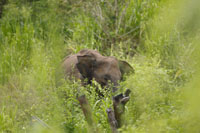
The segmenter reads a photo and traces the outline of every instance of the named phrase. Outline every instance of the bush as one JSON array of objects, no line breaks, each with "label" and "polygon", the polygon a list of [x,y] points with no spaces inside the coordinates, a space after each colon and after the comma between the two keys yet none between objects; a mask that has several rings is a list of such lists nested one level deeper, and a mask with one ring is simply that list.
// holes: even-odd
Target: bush
[{"label": "bush", "polygon": [[[199,125],[194,123],[199,123],[198,103],[198,87],[199,45],[199,13],[198,2],[194,0],[180,4],[179,1],[133,0],[118,1],[118,0],[101,1],[81,0],[74,1],[70,0],[9,0],[3,10],[4,14],[0,20],[0,120],[0,132],[90,132],[90,128],[85,120],[84,116],[77,100],[77,96],[85,94],[92,109],[92,115],[95,122],[95,125],[99,132],[111,132],[107,118],[106,109],[112,106],[112,97],[114,94],[101,89],[105,96],[100,98],[95,91],[95,86],[99,85],[94,81],[92,86],[82,87],[79,82],[73,81],[64,81],[62,85],[56,86],[56,81],[55,77],[57,70],[65,56],[71,54],[75,53],[84,48],[98,49],[103,55],[114,56],[120,59],[126,60],[135,68],[135,73],[126,76],[126,80],[121,82],[120,89],[116,94],[123,92],[127,87],[132,91],[129,102],[126,107],[125,120],[125,125],[118,130],[125,132],[185,132],[190,131],[195,132],[199,132]],[[193,17],[198,21],[194,22]]]}]

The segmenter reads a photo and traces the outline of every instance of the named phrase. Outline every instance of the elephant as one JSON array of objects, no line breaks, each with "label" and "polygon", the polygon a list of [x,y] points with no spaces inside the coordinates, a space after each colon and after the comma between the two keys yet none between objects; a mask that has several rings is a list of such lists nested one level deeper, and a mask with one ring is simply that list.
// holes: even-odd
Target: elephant
[{"label": "elephant", "polygon": [[72,76],[76,79],[80,79],[83,84],[90,84],[93,79],[97,82],[104,88],[110,83],[114,84],[113,85],[112,90],[114,93],[117,89],[118,83],[122,78],[125,73],[133,72],[134,70],[132,66],[125,61],[123,61],[119,60],[114,57],[110,56],[105,56],[101,55],[98,51],[89,49],[83,49],[76,54],[67,56],[64,60],[62,64],[62,68],[64,71],[65,78],[67,78],[71,79]]}]

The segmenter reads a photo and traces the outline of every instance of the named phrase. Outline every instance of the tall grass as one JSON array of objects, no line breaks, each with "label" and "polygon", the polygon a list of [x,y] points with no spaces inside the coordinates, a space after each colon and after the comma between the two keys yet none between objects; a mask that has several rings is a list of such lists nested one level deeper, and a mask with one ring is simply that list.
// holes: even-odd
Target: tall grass
[{"label": "tall grass", "polygon": [[[84,88],[78,82],[72,81],[65,81],[60,87],[56,86],[56,78],[57,68],[61,63],[64,57],[70,54],[75,53],[84,48],[98,49],[103,55],[111,55],[121,59],[127,60],[135,69],[135,74],[127,76],[125,81],[121,82],[120,90],[117,93],[124,91],[126,87],[132,90],[130,100],[126,107],[125,124],[120,130],[124,132],[199,132],[199,115],[198,111],[199,89],[198,78],[199,80],[199,51],[199,10],[197,0],[187,1],[183,1],[129,0],[123,2],[118,0],[98,1],[83,1],[79,0],[75,1],[55,0],[9,0],[4,7],[3,15],[0,21],[0,132],[89,132],[90,130],[85,120],[76,97],[84,93],[90,104],[97,129],[101,132],[111,132],[107,118],[106,109],[112,106],[111,94],[102,90],[105,94],[105,98],[99,98],[95,92],[95,87],[91,86]],[[194,17],[197,21],[192,21]]]}]

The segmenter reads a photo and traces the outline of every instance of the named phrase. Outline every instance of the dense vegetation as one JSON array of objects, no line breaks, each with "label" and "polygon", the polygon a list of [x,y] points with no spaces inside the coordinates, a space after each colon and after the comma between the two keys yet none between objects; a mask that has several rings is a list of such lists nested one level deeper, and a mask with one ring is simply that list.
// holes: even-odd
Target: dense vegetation
[{"label": "dense vegetation", "polygon": [[[7,0],[3,0],[0,4],[1,11],[0,26],[0,132],[88,132],[89,128],[75,96],[85,93],[91,106],[96,124],[96,128],[101,132],[110,132],[110,128],[107,120],[106,108],[111,107],[111,94],[106,93],[104,98],[98,99],[93,86],[88,86],[90,93],[80,85],[80,83],[66,81],[62,86],[56,86],[56,71],[65,56],[70,54],[75,53],[84,48],[96,49],[104,55],[110,56],[115,56],[119,59],[123,59],[129,62],[135,68],[135,73],[127,76],[125,81],[121,82],[119,93],[127,88],[132,89],[131,98],[126,107],[125,121],[125,125],[118,130],[125,132],[200,132],[200,117],[198,101],[200,92],[199,87],[200,50],[199,41],[200,11],[199,6],[200,2],[197,0],[183,1],[173,0],[126,0],[122,1],[118,0]],[[41,123],[49,124],[49,129]],[[40,122],[33,118],[39,119],[44,122]]]}]

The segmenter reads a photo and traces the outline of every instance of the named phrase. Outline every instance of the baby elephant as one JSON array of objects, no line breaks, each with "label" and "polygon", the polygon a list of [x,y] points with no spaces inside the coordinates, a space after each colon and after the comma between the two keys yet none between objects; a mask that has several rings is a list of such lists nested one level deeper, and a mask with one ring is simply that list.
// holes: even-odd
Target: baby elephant
[{"label": "baby elephant", "polygon": [[81,50],[78,54],[71,55],[65,58],[63,63],[62,66],[64,70],[65,76],[65,78],[75,77],[75,79],[80,79],[83,83],[90,84],[92,79],[96,80],[102,87],[104,87],[108,86],[109,82],[113,84],[113,88],[112,90],[113,92],[117,90],[118,81],[122,80],[122,76],[126,73],[133,71],[133,69],[127,62],[118,60],[114,57],[108,56],[103,56],[98,52],[95,50],[83,49],[85,50]]}]

